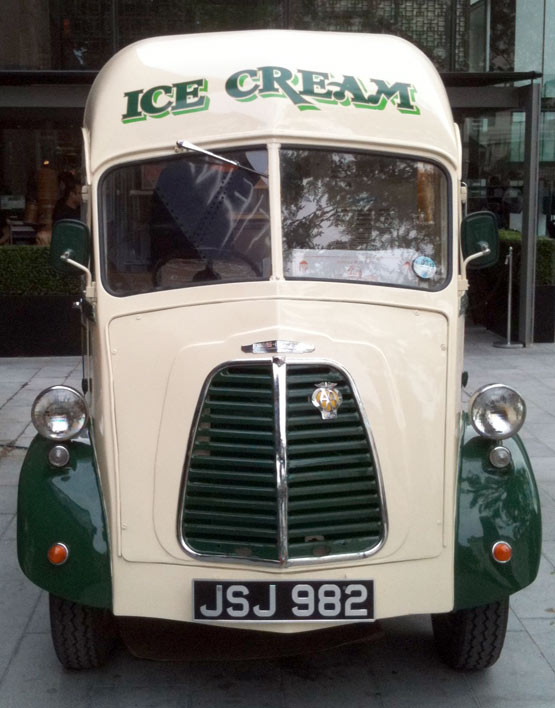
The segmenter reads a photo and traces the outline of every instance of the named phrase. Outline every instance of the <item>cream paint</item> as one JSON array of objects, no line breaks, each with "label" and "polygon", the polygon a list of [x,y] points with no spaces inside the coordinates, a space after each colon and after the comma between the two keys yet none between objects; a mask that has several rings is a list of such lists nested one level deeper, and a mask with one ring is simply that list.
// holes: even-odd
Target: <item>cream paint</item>
[{"label": "cream paint", "polygon": [[[278,300],[223,303],[118,318],[110,324],[110,349],[118,352],[112,358],[122,512],[124,557],[131,560],[161,560],[159,544],[180,561],[186,560],[176,538],[176,510],[186,450],[196,403],[207,375],[224,361],[249,361],[254,357],[241,353],[241,346],[262,340],[287,339],[315,344],[315,353],[302,357],[306,360],[333,360],[345,368],[355,382],[368,418],[384,479],[385,495],[390,517],[389,537],[379,557],[416,558],[437,554],[441,547],[441,529],[445,443],[443,423],[445,418],[447,322],[442,315],[382,306]],[[400,333],[392,339],[391,330]]]},{"label": "cream paint", "polygon": [[[199,564],[192,573],[190,568],[174,564],[131,563],[119,558],[114,561],[114,610],[116,614],[133,616],[152,617],[184,621],[192,621],[192,578],[240,582],[267,580],[276,581],[276,570],[272,573],[243,566],[221,567]],[[447,552],[436,558],[377,565],[363,564],[347,568],[323,568],[290,572],[287,579],[301,582],[305,580],[324,580],[335,581],[372,579],[375,586],[375,619],[411,614],[445,612],[451,609],[454,582],[452,560]],[[240,628],[285,633],[290,633],[318,629],[332,625],[326,622],[241,623]],[[230,622],[224,622],[228,626],[235,624]]]},{"label": "cream paint", "polygon": [[[102,70],[92,87],[85,114],[85,125],[91,135],[91,171],[95,172],[115,155],[135,155],[145,149],[173,149],[177,140],[183,139],[204,144],[218,143],[224,136],[237,142],[257,136],[316,136],[333,141],[365,139],[372,136],[381,143],[402,146],[410,145],[417,150],[429,150],[458,165],[457,138],[447,97],[439,75],[428,58],[405,40],[391,36],[342,33],[261,30],[158,38],[138,42],[123,49]],[[295,72],[306,69],[336,76],[353,75],[369,83],[374,77],[391,83],[403,82],[414,86],[420,115],[403,114],[390,104],[383,110],[369,110],[334,105],[318,104],[319,110],[301,111],[287,99],[262,98],[244,103],[231,98],[225,90],[225,82],[233,73],[254,66],[280,66]],[[121,118],[126,108],[125,92],[200,78],[208,79],[209,109],[200,112],[123,124]],[[95,130],[94,124],[103,124],[104,130]]]}]

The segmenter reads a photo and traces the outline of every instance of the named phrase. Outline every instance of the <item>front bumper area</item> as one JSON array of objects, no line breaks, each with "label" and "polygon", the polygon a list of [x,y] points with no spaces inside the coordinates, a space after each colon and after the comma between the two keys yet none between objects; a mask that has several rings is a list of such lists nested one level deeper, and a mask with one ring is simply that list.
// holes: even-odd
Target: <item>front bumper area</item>
[{"label": "front bumper area", "polygon": [[[281,580],[300,582],[307,581],[323,581],[338,582],[352,580],[374,580],[375,619],[415,614],[446,612],[453,608],[453,557],[446,551],[435,558],[379,564],[357,564],[353,566],[277,572],[237,568],[127,562],[121,558],[114,559],[114,614],[120,616],[155,618],[188,622],[193,621],[193,580],[197,579],[227,582],[269,581],[277,583]],[[219,620],[204,622],[208,624],[281,633],[297,633],[333,626],[346,621],[305,621],[261,622]]]}]

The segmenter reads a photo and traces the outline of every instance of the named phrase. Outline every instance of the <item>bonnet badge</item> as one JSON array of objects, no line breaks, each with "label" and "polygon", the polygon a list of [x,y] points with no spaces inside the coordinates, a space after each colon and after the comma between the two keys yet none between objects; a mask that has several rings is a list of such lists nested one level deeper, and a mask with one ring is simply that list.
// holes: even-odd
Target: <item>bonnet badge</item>
[{"label": "bonnet badge", "polygon": [[342,393],[335,387],[338,385],[325,381],[315,385],[318,386],[313,393],[311,399],[312,403],[320,412],[323,420],[336,419],[338,410],[342,403]]}]

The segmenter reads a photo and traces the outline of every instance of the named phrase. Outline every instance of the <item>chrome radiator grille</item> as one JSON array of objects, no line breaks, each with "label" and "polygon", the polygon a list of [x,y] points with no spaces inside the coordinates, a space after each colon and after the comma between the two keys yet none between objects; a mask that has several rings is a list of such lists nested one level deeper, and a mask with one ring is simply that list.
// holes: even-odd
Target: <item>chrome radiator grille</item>
[{"label": "chrome radiator grille", "polygon": [[[275,360],[223,367],[215,372],[205,386],[186,466],[181,523],[182,541],[188,551],[205,556],[268,561],[283,564],[313,562],[354,554],[367,554],[378,547],[384,536],[384,516],[375,461],[361,412],[348,378],[337,368],[321,364],[285,363]],[[310,400],[315,389],[323,381],[335,384],[343,399],[337,418],[325,421]]]}]

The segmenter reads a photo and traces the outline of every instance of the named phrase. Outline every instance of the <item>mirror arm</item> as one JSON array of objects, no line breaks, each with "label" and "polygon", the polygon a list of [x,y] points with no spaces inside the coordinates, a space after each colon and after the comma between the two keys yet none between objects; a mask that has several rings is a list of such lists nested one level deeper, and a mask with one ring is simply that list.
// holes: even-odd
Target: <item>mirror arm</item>
[{"label": "mirror arm", "polygon": [[80,270],[85,274],[86,278],[86,288],[89,289],[92,284],[92,275],[89,269],[71,258],[72,253],[69,249],[60,256],[60,260],[61,260],[75,267]]},{"label": "mirror arm", "polygon": [[466,278],[466,274],[467,264],[472,261],[478,258],[489,255],[491,252],[491,250],[486,242],[480,240],[479,245],[481,250],[478,252],[470,255],[463,261],[462,268],[462,274],[463,278]]}]

